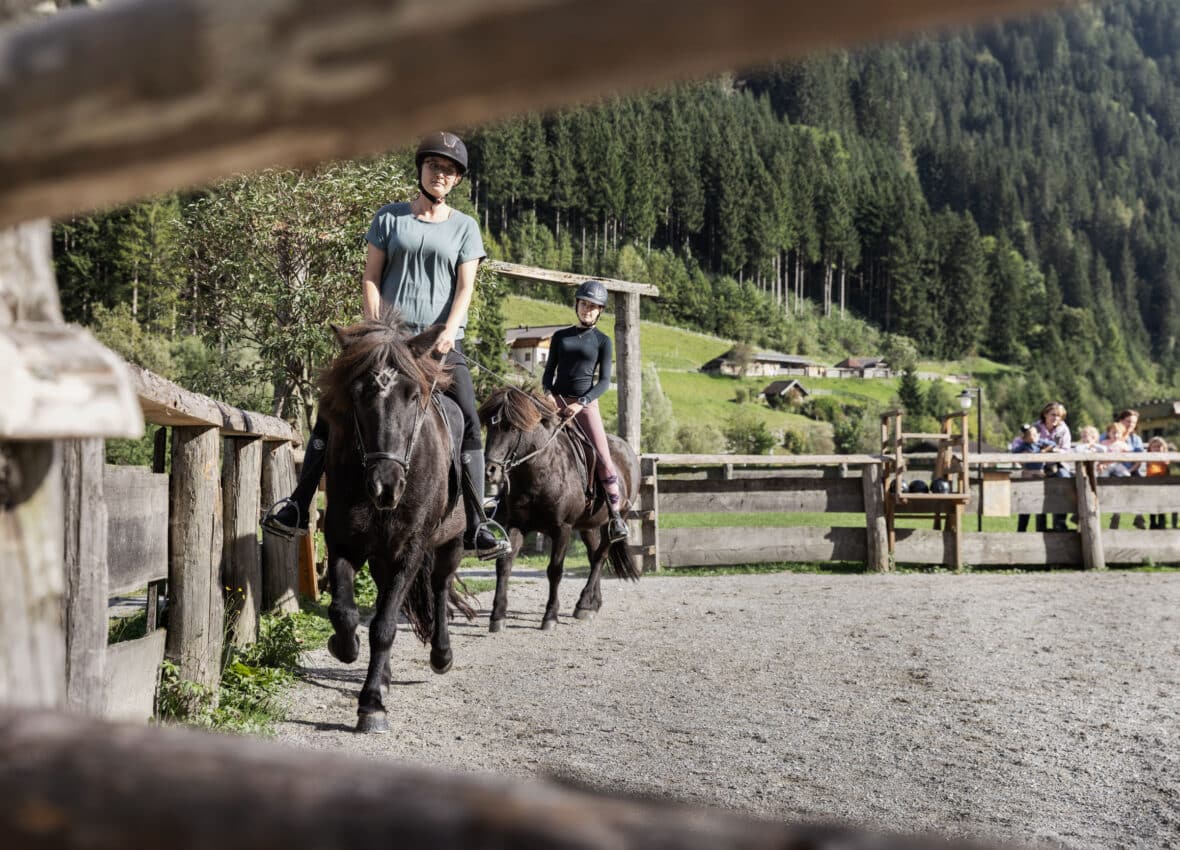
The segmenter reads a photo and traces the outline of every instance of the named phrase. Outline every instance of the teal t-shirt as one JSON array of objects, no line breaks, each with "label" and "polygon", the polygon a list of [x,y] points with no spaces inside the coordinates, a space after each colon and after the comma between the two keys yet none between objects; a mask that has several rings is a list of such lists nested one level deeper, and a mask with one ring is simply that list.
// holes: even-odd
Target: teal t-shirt
[{"label": "teal t-shirt", "polygon": [[[449,218],[441,222],[424,222],[414,215],[408,202],[388,204],[378,211],[366,235],[366,241],[385,252],[386,263],[381,282],[381,296],[384,301],[398,308],[408,324],[423,328],[446,322],[454,299],[458,266],[473,259],[481,259],[486,256],[477,222],[472,217],[453,209]],[[464,337],[466,319],[464,315],[456,337]]]}]

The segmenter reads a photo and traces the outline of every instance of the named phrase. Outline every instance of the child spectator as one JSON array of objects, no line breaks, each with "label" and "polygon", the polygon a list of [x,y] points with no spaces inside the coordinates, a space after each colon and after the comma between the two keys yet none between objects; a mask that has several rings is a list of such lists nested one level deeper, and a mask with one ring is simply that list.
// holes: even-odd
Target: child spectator
[{"label": "child spectator", "polygon": [[[1051,401],[1043,407],[1037,426],[1040,437],[1052,441],[1058,451],[1071,451],[1071,432],[1065,422],[1067,411],[1064,405],[1058,401]],[[1072,473],[1069,467],[1064,464],[1047,464],[1045,470],[1045,476],[1070,477]],[[1053,531],[1068,531],[1065,513],[1053,514]]]},{"label": "child spectator", "polygon": [[[1131,450],[1126,440],[1126,429],[1118,420],[1108,424],[1105,435],[1100,442],[1108,453],[1127,452]],[[1108,463],[1099,465],[1099,474],[1103,476],[1120,477],[1127,477],[1131,474],[1127,465],[1120,463]]]},{"label": "child spectator", "polygon": [[[1021,433],[1009,444],[1009,452],[1017,454],[1022,453],[1038,453],[1056,450],[1056,444],[1051,440],[1041,437],[1037,425],[1033,423],[1027,423],[1021,426]],[[1039,478],[1044,476],[1044,463],[1029,463],[1022,465],[1021,478]],[[1018,532],[1026,532],[1029,524],[1029,514],[1018,514]],[[1046,529],[1046,522],[1045,515],[1041,514],[1036,517],[1036,530],[1043,533]]]},{"label": "child spectator", "polygon": [[[1146,465],[1146,477],[1161,477],[1169,475],[1169,464],[1165,461],[1148,461]],[[1164,437],[1156,436],[1151,438],[1147,446],[1147,452],[1168,452],[1168,445]],[[1150,514],[1150,529],[1163,529],[1167,528],[1165,514]]]}]

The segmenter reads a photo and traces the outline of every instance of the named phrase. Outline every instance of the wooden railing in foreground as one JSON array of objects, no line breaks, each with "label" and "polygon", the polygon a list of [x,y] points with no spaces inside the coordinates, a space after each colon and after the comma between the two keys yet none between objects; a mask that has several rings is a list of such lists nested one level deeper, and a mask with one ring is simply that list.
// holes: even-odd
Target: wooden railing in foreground
[{"label": "wooden railing in foreground", "polygon": [[[233,640],[246,644],[255,640],[260,610],[298,610],[295,543],[267,536],[260,550],[258,539],[259,507],[289,493],[295,483],[292,447],[302,436],[283,420],[233,407],[189,391],[140,368],[130,366],[145,422],[158,425],[153,469],[105,465],[102,439],[75,440],[64,442],[63,483],[66,541],[67,696],[70,704],[96,714],[145,720],[150,717],[157,673],[164,652],[179,665],[181,677],[213,688],[218,680],[228,615]],[[108,598],[147,587],[147,636],[107,647]],[[161,593],[167,587],[168,629],[157,629]],[[170,443],[171,473],[164,473]]]},{"label": "wooden railing in foreground", "polygon": [[[885,537],[880,458],[872,455],[710,456],[664,454],[643,456],[644,476],[651,496],[641,503],[645,553],[653,545],[659,567],[707,566],[786,561],[807,562],[862,561],[875,571],[892,568]],[[1038,533],[958,531],[929,528],[897,528],[894,562],[951,566],[960,552],[963,563],[980,566],[1064,564],[1100,570],[1110,564],[1180,563],[1180,530],[1142,530],[1131,528],[1129,515],[1118,528],[1104,527],[1103,514],[1169,514],[1180,511],[1180,477],[1103,477],[1101,465],[1114,462],[1180,462],[1180,453],[1089,454],[1060,452],[1052,455],[990,454],[971,455],[972,480],[963,525],[974,529],[983,485],[982,515],[1045,514],[1076,515],[1076,530]],[[740,527],[667,528],[660,519],[679,513],[772,513],[863,513],[865,527]],[[1021,466],[1048,461],[1066,463],[1078,469],[1072,478],[1021,478]]]},{"label": "wooden railing in foreground", "polygon": [[851,827],[793,825],[715,809],[578,790],[549,781],[471,775],[350,757],[319,750],[296,750],[267,742],[171,728],[119,726],[47,711],[0,710],[0,828],[6,850],[119,850],[149,842],[175,850],[298,850],[395,846],[441,850],[491,850],[495,848],[590,850],[642,850],[667,847],[682,850],[903,850],[951,850],[968,845],[923,837],[875,833]]}]

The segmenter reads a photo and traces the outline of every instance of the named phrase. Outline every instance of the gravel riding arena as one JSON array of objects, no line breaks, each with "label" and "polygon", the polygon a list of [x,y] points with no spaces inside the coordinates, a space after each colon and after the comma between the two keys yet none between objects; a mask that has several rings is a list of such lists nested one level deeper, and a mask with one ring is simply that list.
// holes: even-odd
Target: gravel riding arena
[{"label": "gravel riding arena", "polygon": [[542,573],[514,575],[507,628],[497,635],[486,631],[491,592],[480,595],[482,618],[452,625],[455,667],[443,677],[430,673],[427,650],[402,629],[394,646],[389,735],[359,735],[352,732],[367,648],[356,665],[343,666],[322,650],[310,655],[279,739],[300,746],[465,770],[527,776],[544,775],[607,791],[675,798],[794,822],[836,820],[893,831],[922,831],[1059,848],[1180,847],[1180,573],[778,574],[703,577],[649,576],[634,584],[605,580],[603,610],[590,624],[569,617],[582,582],[569,575],[561,586],[562,616],[557,630],[538,631],[547,586]]}]

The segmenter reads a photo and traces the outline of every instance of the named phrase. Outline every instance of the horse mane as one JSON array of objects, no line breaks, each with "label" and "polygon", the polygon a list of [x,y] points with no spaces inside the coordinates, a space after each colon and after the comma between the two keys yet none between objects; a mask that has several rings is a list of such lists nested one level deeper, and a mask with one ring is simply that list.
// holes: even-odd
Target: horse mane
[{"label": "horse mane", "polygon": [[444,326],[435,326],[411,338],[398,311],[386,308],[379,319],[367,319],[347,327],[334,329],[342,350],[332,362],[319,374],[320,410],[330,420],[346,417],[352,409],[351,386],[367,374],[390,368],[417,381],[421,392],[421,404],[428,404],[432,386],[437,393],[447,390],[452,384],[451,370],[443,360],[430,355]]},{"label": "horse mane", "polygon": [[543,421],[550,422],[558,416],[556,409],[548,398],[540,397],[534,393],[520,388],[508,386],[497,388],[478,410],[481,422],[487,424],[494,415],[501,414],[512,428],[525,432],[531,432]]}]

